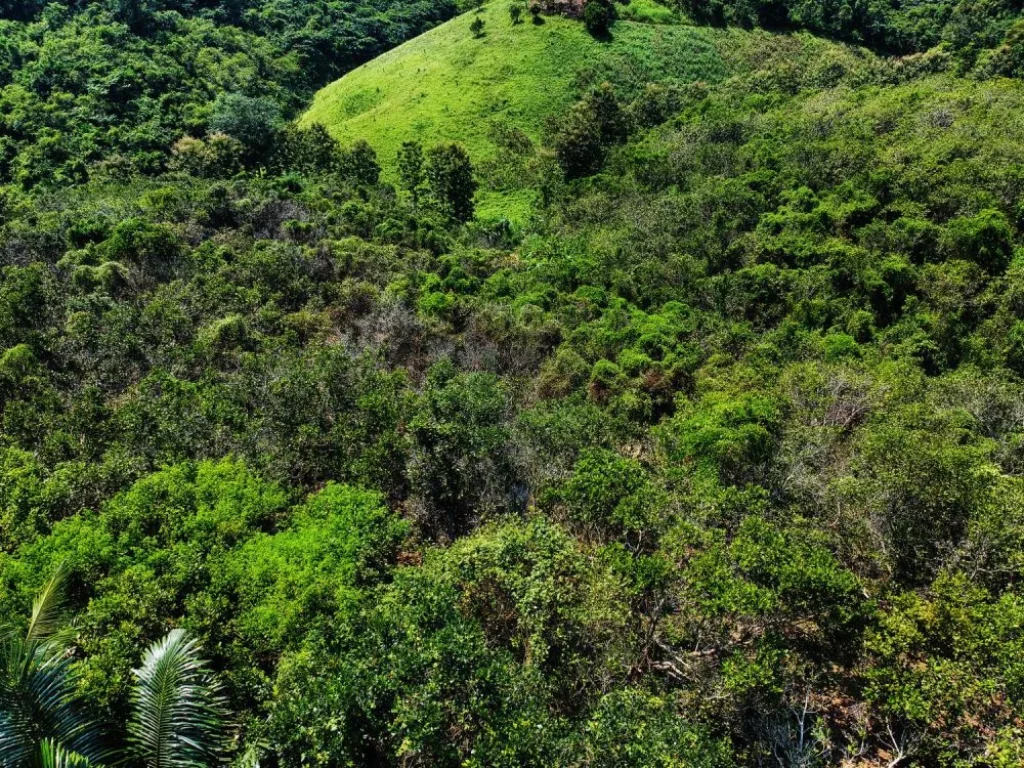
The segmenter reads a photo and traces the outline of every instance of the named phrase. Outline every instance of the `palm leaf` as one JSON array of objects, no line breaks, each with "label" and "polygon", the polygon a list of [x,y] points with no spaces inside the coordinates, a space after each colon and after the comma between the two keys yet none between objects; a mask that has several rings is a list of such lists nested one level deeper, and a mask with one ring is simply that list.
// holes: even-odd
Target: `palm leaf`
[{"label": "palm leaf", "polygon": [[217,756],[223,745],[223,704],[218,686],[201,658],[198,643],[183,630],[175,629],[148,649],[141,667],[133,672],[136,682],[133,692],[133,714],[128,730],[133,752],[147,768],[204,768],[218,761]]},{"label": "palm leaf", "polygon": [[105,754],[102,744],[102,733],[96,721],[82,704],[78,689],[78,674],[71,657],[64,649],[45,643],[28,643],[20,638],[8,638],[0,649],[0,767],[21,766],[29,762],[41,739],[51,736],[76,751],[94,758],[102,758]]},{"label": "palm leaf", "polygon": [[0,632],[0,768],[29,765],[37,759],[40,741],[52,737],[70,749],[96,759],[105,756],[101,744],[101,729],[82,705],[78,690],[78,673],[64,638],[57,628],[65,569],[60,568],[36,599],[28,631],[24,634],[13,631]]},{"label": "palm leaf", "polygon": [[64,585],[67,575],[67,567],[62,563],[34,600],[32,614],[26,636],[26,640],[30,642],[46,640],[55,634],[59,627],[60,613],[64,603]]},{"label": "palm leaf", "polygon": [[39,768],[101,768],[82,755],[67,749],[54,739],[46,739],[40,744],[39,757]]}]

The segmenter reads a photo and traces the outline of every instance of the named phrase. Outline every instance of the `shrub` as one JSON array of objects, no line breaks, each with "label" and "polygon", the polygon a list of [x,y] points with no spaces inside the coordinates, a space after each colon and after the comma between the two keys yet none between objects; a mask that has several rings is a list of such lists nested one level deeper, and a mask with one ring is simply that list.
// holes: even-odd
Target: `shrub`
[{"label": "shrub", "polygon": [[377,184],[380,174],[380,168],[375,150],[364,140],[358,140],[350,149],[342,151],[338,164],[338,169],[342,178],[360,185],[372,186]]},{"label": "shrub", "polygon": [[211,131],[223,133],[239,141],[246,149],[251,160],[265,158],[274,145],[277,135],[277,130],[282,120],[279,108],[270,99],[249,97],[238,93],[221,94],[213,105],[213,112],[209,125]]},{"label": "shrub", "polygon": [[442,212],[457,222],[466,222],[474,217],[474,195],[477,187],[470,158],[465,148],[458,144],[448,144],[434,147],[427,152],[426,175],[432,195]]},{"label": "shrub", "polygon": [[606,0],[588,0],[583,13],[583,22],[590,34],[599,38],[607,36],[611,25],[616,17],[614,6]]}]

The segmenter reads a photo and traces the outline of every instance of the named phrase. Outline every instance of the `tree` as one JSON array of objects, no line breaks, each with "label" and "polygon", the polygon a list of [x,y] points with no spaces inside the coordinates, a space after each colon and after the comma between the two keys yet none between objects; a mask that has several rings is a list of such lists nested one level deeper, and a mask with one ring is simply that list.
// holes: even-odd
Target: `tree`
[{"label": "tree", "polygon": [[511,21],[513,25],[517,25],[521,23],[523,9],[521,3],[515,2],[510,6],[509,11]]},{"label": "tree", "polygon": [[0,0],[0,19],[8,19],[20,21],[27,21],[33,19],[37,13],[41,10],[45,3],[38,0]]},{"label": "tree", "polygon": [[623,143],[628,137],[628,123],[627,118],[620,106],[611,84],[605,81],[591,91],[583,102],[592,115],[594,121],[599,129],[602,143],[606,146],[610,146]]},{"label": "tree", "polygon": [[397,164],[401,188],[410,194],[414,206],[418,206],[420,191],[426,181],[424,166],[424,158],[422,146],[418,141],[407,141],[402,144],[398,154]]},{"label": "tree", "polygon": [[152,16],[152,9],[148,0],[116,0],[115,8],[118,18],[137,33],[145,32]]},{"label": "tree", "polygon": [[553,143],[557,159],[567,179],[572,179],[587,176],[597,172],[603,163],[605,154],[599,127],[594,120],[591,111],[582,104],[576,104],[558,124]]},{"label": "tree", "polygon": [[503,423],[506,394],[497,378],[488,374],[460,374],[450,360],[444,360],[434,365],[427,374],[427,385],[418,411],[409,423],[408,431],[413,441],[413,449],[409,464],[409,474],[413,489],[423,501],[427,525],[447,537],[455,537],[468,531],[473,517],[489,506],[505,503],[511,469],[504,448],[508,443],[508,433]]},{"label": "tree", "polygon": [[474,36],[474,37],[479,38],[483,37],[483,32],[485,27],[485,23],[481,17],[476,16],[470,26],[470,29]]},{"label": "tree", "polygon": [[583,18],[584,24],[589,32],[595,37],[606,37],[610,27],[616,16],[615,8],[606,0],[589,0],[584,9]]},{"label": "tree", "polygon": [[555,127],[554,148],[559,162],[568,178],[576,178],[593,174],[600,170],[609,147],[624,142],[628,136],[628,122],[625,114],[619,105],[611,85],[606,81],[589,93],[586,98],[575,104]]},{"label": "tree", "polygon": [[186,172],[194,176],[205,178],[229,178],[241,170],[246,148],[236,139],[222,133],[213,133],[202,139],[183,137],[172,146],[170,159],[168,165],[169,169]]},{"label": "tree", "polygon": [[236,93],[221,94],[215,103],[209,126],[211,131],[224,133],[236,139],[246,146],[252,160],[262,158],[272,147],[281,119],[280,110],[274,102],[266,98],[255,98]]},{"label": "tree", "polygon": [[474,212],[473,197],[477,187],[470,158],[464,147],[454,143],[435,147],[427,152],[426,174],[432,195],[443,212],[455,221],[466,222],[473,218]]},{"label": "tree", "polygon": [[339,165],[340,174],[344,178],[357,184],[368,186],[376,185],[379,179],[380,169],[375,150],[364,140],[358,140],[350,149],[343,151]]},{"label": "tree", "polygon": [[307,128],[290,125],[280,133],[276,153],[280,168],[306,174],[327,173],[336,170],[345,156],[339,144],[321,123],[315,123]]}]

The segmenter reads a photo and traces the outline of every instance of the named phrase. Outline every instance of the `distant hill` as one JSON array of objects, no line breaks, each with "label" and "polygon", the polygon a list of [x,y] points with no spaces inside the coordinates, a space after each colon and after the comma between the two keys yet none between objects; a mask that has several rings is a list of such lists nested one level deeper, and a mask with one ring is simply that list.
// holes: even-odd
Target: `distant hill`
[{"label": "distant hill", "polygon": [[[622,9],[608,40],[596,40],[578,20],[545,16],[538,25],[525,12],[521,24],[512,24],[509,0],[493,0],[478,11],[466,13],[360,67],[320,91],[300,123],[321,123],[344,144],[364,138],[377,150],[386,178],[393,178],[394,161],[402,141],[417,139],[426,146],[443,141],[463,142],[477,163],[494,156],[493,130],[498,125],[513,126],[535,141],[542,139],[546,118],[561,113],[591,85],[608,79],[627,100],[650,82],[678,84],[721,82],[733,74],[756,69],[770,69],[818,59],[825,50],[833,57],[864,57],[868,53],[804,35],[779,35],[758,31],[697,27],[652,0],[636,0]],[[499,200],[485,194],[483,213],[518,207],[506,193]],[[484,33],[477,38],[469,28],[478,15],[484,22]]]},{"label": "distant hill", "polygon": [[[512,25],[507,0],[495,0],[478,12],[469,12],[399,47],[352,72],[320,91],[302,122],[321,122],[343,143],[366,138],[375,148],[387,166],[403,141],[415,138],[428,145],[445,139],[463,142],[475,157],[487,157],[493,150],[489,128],[493,122],[507,121],[537,140],[541,135],[545,118],[564,109],[576,97],[580,80],[610,78],[632,82],[720,80],[730,71],[719,51],[719,38],[728,33],[670,23],[674,16],[665,8],[640,2],[629,13],[641,21],[619,20],[609,41],[596,41],[578,21],[549,16],[536,25],[525,12],[521,24]],[[485,23],[483,36],[475,38],[469,27],[478,15]]]}]

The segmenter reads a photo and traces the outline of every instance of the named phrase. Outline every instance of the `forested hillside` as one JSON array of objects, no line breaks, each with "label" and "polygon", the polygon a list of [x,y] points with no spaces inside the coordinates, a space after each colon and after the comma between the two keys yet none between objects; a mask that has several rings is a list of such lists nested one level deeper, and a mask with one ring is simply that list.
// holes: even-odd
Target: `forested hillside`
[{"label": "forested hillside", "polygon": [[912,3],[791,0],[607,4],[490,0],[479,8],[398,0],[121,0],[32,4],[0,1],[0,647],[0,766],[543,766],[1011,768],[1024,764],[1024,110],[1022,8],[1010,0]]},{"label": "forested hillside", "polygon": [[317,87],[457,13],[455,0],[379,0],[354,3],[325,0],[71,0],[0,0],[0,181],[30,187],[40,183],[63,184],[85,181],[98,165],[115,166],[125,172],[160,172],[172,143],[185,135],[202,135],[245,119],[272,122],[293,116]]}]

